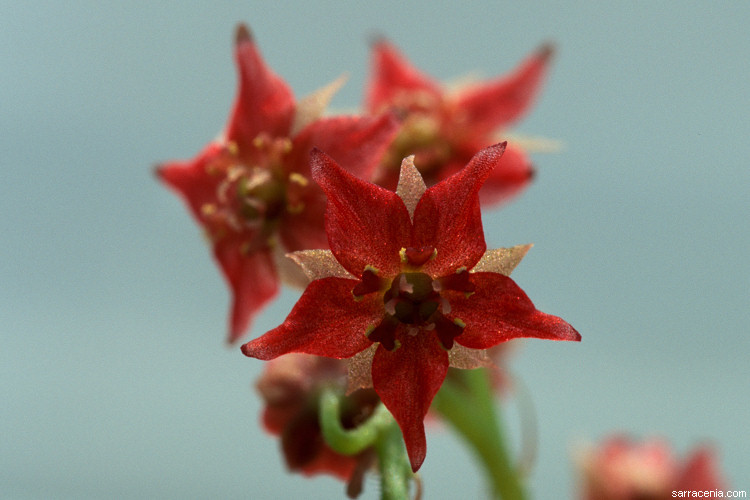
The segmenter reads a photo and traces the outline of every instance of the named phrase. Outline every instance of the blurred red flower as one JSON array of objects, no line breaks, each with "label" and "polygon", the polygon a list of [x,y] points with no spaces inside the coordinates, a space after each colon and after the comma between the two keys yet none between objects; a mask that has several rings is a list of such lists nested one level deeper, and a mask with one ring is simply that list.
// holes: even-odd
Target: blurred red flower
[{"label": "blurred red flower", "polygon": [[326,197],[317,185],[310,181],[309,152],[315,146],[326,150],[354,175],[369,177],[397,131],[398,123],[393,116],[318,118],[338,86],[336,82],[297,104],[286,83],[268,68],[247,28],[241,24],[236,31],[235,57],[239,74],[239,90],[226,130],[221,137],[211,142],[193,160],[164,163],[157,168],[158,177],[183,198],[196,221],[203,227],[211,244],[214,257],[220,267],[233,295],[229,327],[229,342],[237,340],[249,326],[253,317],[279,290],[279,274],[290,282],[295,280],[296,267],[284,268],[284,254],[289,251],[327,247],[323,218]]},{"label": "blurred red flower", "polygon": [[[350,482],[350,495],[356,496],[361,488],[362,475],[376,458],[372,449],[352,456],[343,455],[334,451],[325,443],[319,422],[319,393],[324,388],[339,388],[342,394],[346,387],[346,363],[339,360],[301,354],[291,354],[266,363],[263,374],[256,385],[265,403],[262,419],[266,431],[281,437],[281,446],[287,467],[293,472],[299,472],[306,475],[329,474]],[[372,389],[362,389],[341,400],[341,412],[342,426],[348,429],[356,427],[369,418],[380,400]]]},{"label": "blurred red flower", "polygon": [[[400,161],[404,156],[415,154],[415,164],[429,187],[454,173],[465,165],[478,150],[497,142],[497,131],[505,129],[525,115],[538,94],[546,74],[553,51],[551,44],[542,46],[510,74],[450,92],[446,90],[437,82],[414,67],[388,42],[381,40],[374,44],[371,67],[371,73],[365,107],[369,113],[379,113],[391,108],[404,117],[403,126],[382,164],[375,182],[390,189],[394,188],[398,179]],[[511,141],[502,159],[492,171],[480,193],[483,204],[498,204],[517,194],[528,185],[533,175],[532,165],[523,149]]]},{"label": "blurred red flower", "polygon": [[722,490],[726,483],[721,479],[713,452],[709,447],[701,447],[696,450],[685,460],[679,460],[675,458],[668,444],[660,440],[650,440],[638,443],[623,436],[615,436],[607,440],[595,449],[589,449],[582,453],[579,459],[582,477],[582,499],[587,500],[664,500],[674,497],[673,491],[695,491]]}]

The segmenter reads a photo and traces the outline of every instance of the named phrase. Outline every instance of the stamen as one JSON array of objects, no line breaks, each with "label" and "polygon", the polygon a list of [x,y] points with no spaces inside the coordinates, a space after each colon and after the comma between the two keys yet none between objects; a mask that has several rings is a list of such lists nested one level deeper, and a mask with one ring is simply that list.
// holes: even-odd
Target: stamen
[{"label": "stamen", "polygon": [[305,187],[309,184],[309,180],[304,176],[296,172],[294,172],[289,175],[289,182],[297,184],[303,187]]},{"label": "stamen", "polygon": [[[249,193],[254,189],[272,180],[272,176],[270,172],[264,169],[254,168],[252,174],[245,181],[242,186],[243,193]],[[236,178],[232,178],[233,172],[231,169],[228,178],[233,181]]]},{"label": "stamen", "polygon": [[402,274],[399,281],[399,291],[407,293],[413,293],[414,291],[414,285],[407,280],[406,275]]},{"label": "stamen", "polygon": [[298,214],[303,212],[305,208],[305,203],[303,202],[299,202],[295,204],[288,203],[290,204],[287,204],[287,212],[294,215]]},{"label": "stamen", "polygon": [[451,321],[440,313],[435,319],[436,333],[441,343],[446,350],[449,350],[453,347],[454,339],[463,333],[465,326],[464,322],[457,318]]},{"label": "stamen", "polygon": [[376,327],[369,326],[365,335],[373,342],[379,342],[383,347],[389,351],[393,351],[401,345],[395,338],[395,333],[398,325],[399,324],[386,316]]},{"label": "stamen", "polygon": [[449,302],[446,298],[442,297],[441,298],[441,309],[443,314],[450,314],[451,310],[452,310],[451,306]]},{"label": "stamen", "polygon": [[431,246],[424,246],[418,249],[413,247],[404,248],[400,252],[403,261],[404,260],[414,267],[419,267],[435,257],[437,252],[435,248]]},{"label": "stamen", "polygon": [[370,293],[378,292],[383,288],[384,280],[378,276],[379,270],[373,266],[367,265],[362,274],[361,281],[353,288],[352,292],[355,298],[360,298]]},{"label": "stamen", "polygon": [[245,168],[239,165],[233,165],[228,169],[226,178],[229,182],[233,182],[239,179],[245,172]]},{"label": "stamen", "polygon": [[463,292],[470,294],[474,292],[476,288],[470,279],[470,274],[465,267],[460,267],[454,274],[438,278],[443,289],[445,289]]},{"label": "stamen", "polygon": [[253,146],[257,148],[257,149],[261,149],[267,144],[268,140],[268,138],[266,134],[260,134],[254,138],[252,142]]},{"label": "stamen", "polygon": [[396,304],[397,300],[395,299],[391,299],[385,303],[385,311],[392,316],[396,314]]}]

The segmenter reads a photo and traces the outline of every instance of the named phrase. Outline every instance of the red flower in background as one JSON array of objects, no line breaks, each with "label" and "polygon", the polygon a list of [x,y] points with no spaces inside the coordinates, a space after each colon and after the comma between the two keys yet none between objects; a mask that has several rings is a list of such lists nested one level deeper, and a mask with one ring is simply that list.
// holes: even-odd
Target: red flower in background
[{"label": "red flower in background", "polygon": [[[374,45],[371,74],[365,106],[368,112],[376,114],[392,108],[404,116],[403,126],[382,164],[375,182],[392,190],[397,183],[401,158],[415,154],[415,163],[428,186],[448,177],[467,164],[477,151],[497,141],[496,133],[514,123],[526,113],[537,95],[545,76],[552,53],[551,45],[544,45],[509,75],[451,92],[446,91],[441,85],[415,68],[388,42],[381,40]],[[492,171],[480,193],[483,204],[495,204],[507,200],[527,186],[533,175],[532,165],[525,152],[518,146],[511,142],[498,166]]]},{"label": "red flower in background", "polygon": [[664,441],[654,440],[637,443],[625,437],[617,436],[607,440],[597,449],[586,450],[580,458],[583,480],[582,499],[587,500],[665,500],[673,497],[672,491],[700,491],[725,489],[725,481],[720,477],[713,452],[707,447],[697,448],[687,460],[679,461],[674,457],[670,448]]},{"label": "red flower in background", "polygon": [[[329,474],[350,482],[349,487],[350,496],[354,497],[361,490],[363,474],[376,457],[370,449],[356,455],[347,456],[335,452],[325,443],[319,422],[319,392],[326,387],[339,387],[342,393],[346,387],[346,363],[335,359],[299,354],[291,354],[266,363],[263,374],[256,386],[265,403],[262,420],[267,432],[280,436],[282,451],[289,470],[307,475]],[[370,389],[357,391],[348,397],[341,400],[341,410],[342,426],[347,429],[356,427],[369,418],[379,401],[374,391]]]},{"label": "red flower in background", "polygon": [[224,136],[207,145],[192,161],[166,163],[157,168],[158,177],[184,199],[195,219],[203,227],[212,246],[213,254],[229,285],[233,296],[229,326],[229,342],[237,340],[248,327],[254,314],[277,294],[280,274],[292,281],[296,278],[284,264],[286,251],[327,247],[324,225],[325,195],[310,178],[309,153],[314,146],[325,149],[354,175],[369,177],[394,136],[399,125],[392,116],[318,118],[339,85],[335,83],[297,104],[286,83],[267,67],[246,27],[239,25],[236,34],[235,57],[239,72],[239,90]]},{"label": "red flower in background", "polygon": [[486,251],[479,207],[478,189],[501,158],[505,143],[480,151],[463,170],[428,189],[409,158],[404,160],[397,192],[390,191],[352,176],[319,150],[312,153],[313,177],[328,195],[326,226],[331,251],[300,252],[294,256],[312,280],[283,324],[243,346],[243,353],[266,361],[288,353],[299,352],[335,358],[350,358],[350,388],[372,385],[401,428],[413,470],[420,468],[426,453],[424,418],[451,365],[468,369],[483,364],[483,350],[513,338],[532,337],[558,340],[580,340],[580,335],[562,319],[538,311],[522,290],[507,276],[528,250],[528,246]]}]

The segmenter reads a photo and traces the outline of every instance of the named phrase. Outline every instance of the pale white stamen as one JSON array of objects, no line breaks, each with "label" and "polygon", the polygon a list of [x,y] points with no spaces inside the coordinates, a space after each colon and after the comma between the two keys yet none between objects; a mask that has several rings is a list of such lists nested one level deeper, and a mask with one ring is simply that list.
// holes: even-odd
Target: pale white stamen
[{"label": "pale white stamen", "polygon": [[240,178],[244,174],[245,170],[242,166],[236,165],[228,169],[227,175],[227,179],[229,182],[233,182]]},{"label": "pale white stamen", "polygon": [[405,275],[401,275],[399,283],[399,288],[400,292],[413,293],[414,289],[413,284],[409,283],[407,280]]},{"label": "pale white stamen", "polygon": [[396,304],[396,299],[392,299],[385,303],[385,312],[393,316],[396,312],[395,306]]},{"label": "pale white stamen", "polygon": [[[250,191],[255,188],[271,180],[271,173],[268,171],[255,168],[253,172],[249,179],[246,180],[244,188],[245,188],[245,191]],[[231,180],[232,174],[231,170],[229,176]],[[240,176],[238,174],[237,178]]]},{"label": "pale white stamen", "polygon": [[442,313],[445,314],[450,314],[451,310],[451,308],[450,304],[448,300],[442,297],[441,298],[441,305]]}]

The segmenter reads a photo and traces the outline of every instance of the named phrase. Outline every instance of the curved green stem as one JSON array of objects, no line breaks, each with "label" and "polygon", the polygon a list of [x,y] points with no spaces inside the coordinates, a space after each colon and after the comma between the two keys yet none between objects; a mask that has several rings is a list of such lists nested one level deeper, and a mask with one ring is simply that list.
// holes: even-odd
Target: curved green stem
[{"label": "curved green stem", "polygon": [[346,455],[354,455],[374,445],[378,438],[382,428],[394,421],[388,410],[382,404],[378,406],[372,415],[361,425],[353,429],[343,429],[340,418],[340,402],[339,395],[331,389],[325,389],[320,396],[320,411],[319,418],[323,435],[327,443],[334,451]]},{"label": "curved green stem", "polygon": [[344,455],[355,455],[373,446],[377,454],[381,480],[381,500],[408,500],[409,481],[414,477],[404,448],[400,429],[388,410],[381,403],[376,409],[369,419],[355,429],[343,429],[340,418],[340,397],[333,389],[324,389],[320,396],[319,419],[324,439],[333,450]]},{"label": "curved green stem", "polygon": [[523,500],[527,498],[519,473],[510,459],[499,419],[499,414],[496,410],[488,371],[484,369],[458,371],[455,375],[461,378],[457,381],[452,381],[448,377],[434,400],[433,406],[459,433],[471,446],[482,462],[495,497],[505,500]]}]

